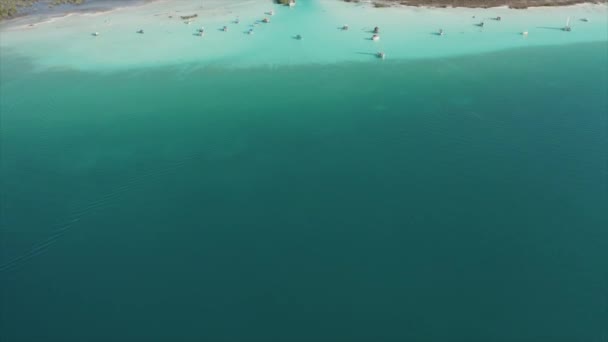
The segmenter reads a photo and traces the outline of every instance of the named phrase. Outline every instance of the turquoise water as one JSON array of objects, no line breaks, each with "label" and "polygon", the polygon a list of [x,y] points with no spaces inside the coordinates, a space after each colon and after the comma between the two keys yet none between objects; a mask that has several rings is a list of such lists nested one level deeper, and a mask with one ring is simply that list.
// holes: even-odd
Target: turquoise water
[{"label": "turquoise water", "polygon": [[[271,0],[205,0],[201,10],[201,1],[172,0],[154,2],[141,6],[131,6],[108,12],[69,15],[61,18],[46,18],[42,16],[28,16],[0,25],[0,49],[11,49],[29,57],[33,68],[68,68],[95,72],[124,70],[189,63],[243,68],[281,65],[300,66],[308,64],[336,64],[344,62],[374,62],[376,52],[384,51],[389,60],[444,58],[494,52],[516,48],[600,42],[608,42],[608,4],[534,8],[524,11],[505,8],[491,8],[487,9],[398,7],[389,9],[379,9],[366,5],[324,0],[301,0],[295,8],[277,6],[269,24],[258,23],[271,8]],[[187,13],[198,13],[199,17],[189,26],[177,17]],[[381,28],[381,40],[371,42],[372,30],[376,25]],[[572,32],[561,30],[568,17],[572,17]],[[196,36],[195,31],[203,26],[208,30],[204,37]],[[446,31],[445,37],[436,35],[440,26]],[[340,29],[345,23],[350,25],[348,32]],[[252,26],[255,35],[245,34]],[[242,20],[238,25],[233,22],[237,16]],[[145,34],[136,34],[138,29],[145,29]],[[297,34],[302,35],[303,40],[293,39]],[[100,37],[91,36],[92,32],[99,32]],[[483,29],[476,25],[485,20]],[[491,20],[501,15],[502,21]],[[227,24],[228,32],[220,30]],[[529,35],[523,36],[521,31],[528,31]]]},{"label": "turquoise water", "polygon": [[607,160],[608,52],[604,43],[523,49],[448,59],[240,69],[188,66],[143,69],[130,72],[86,72],[58,69],[33,71],[27,61],[5,53],[0,61],[1,184],[0,337],[5,341],[604,341],[608,335],[608,235]]}]

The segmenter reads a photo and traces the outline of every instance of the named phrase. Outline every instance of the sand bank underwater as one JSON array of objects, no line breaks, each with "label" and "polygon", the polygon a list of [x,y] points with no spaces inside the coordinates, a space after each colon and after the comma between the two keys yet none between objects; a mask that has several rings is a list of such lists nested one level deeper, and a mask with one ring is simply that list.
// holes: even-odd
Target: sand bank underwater
[{"label": "sand bank underwater", "polygon": [[[210,0],[203,3],[180,0],[154,2],[141,5],[118,8],[110,11],[89,13],[74,13],[61,17],[25,17],[2,24],[0,46],[4,54],[16,54],[30,58],[35,65],[41,67],[64,67],[93,70],[110,70],[185,63],[200,63],[236,67],[267,65],[294,65],[316,63],[322,64],[349,61],[374,61],[377,51],[384,51],[389,59],[439,58],[496,51],[517,47],[555,45],[587,42],[608,41],[608,6],[589,4],[562,7],[515,10],[501,7],[488,9],[395,7],[378,9],[368,4],[352,4],[331,0],[302,0],[293,8],[275,5],[268,1],[245,0],[231,1]],[[375,25],[381,28],[380,40],[375,42],[370,39]],[[188,24],[179,17],[195,13],[199,15]],[[561,30],[569,16],[573,29],[570,33]],[[201,26],[205,28],[204,38],[196,35]],[[350,28],[347,32],[339,29],[346,23]],[[440,28],[446,33],[442,37],[436,34]],[[261,22],[267,16],[271,23]],[[229,27],[227,33],[221,30],[225,26]],[[525,31],[529,32],[527,38],[521,34]],[[499,15],[502,20],[492,20]],[[255,34],[247,34],[251,28]],[[299,34],[303,39],[294,39]],[[141,28],[145,34],[137,33]]]}]

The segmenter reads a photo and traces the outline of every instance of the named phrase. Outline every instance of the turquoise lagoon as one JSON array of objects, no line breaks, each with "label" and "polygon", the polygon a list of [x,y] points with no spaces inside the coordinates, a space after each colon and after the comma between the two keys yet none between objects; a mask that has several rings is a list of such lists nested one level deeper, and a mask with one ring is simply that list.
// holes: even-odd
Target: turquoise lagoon
[{"label": "turquoise lagoon", "polygon": [[0,337],[4,341],[603,341],[607,338],[608,274],[607,154],[608,54],[605,41],[507,49],[501,51],[424,59],[396,59],[233,67],[214,63],[186,63],[115,69],[50,67],[13,49],[3,49],[0,61],[1,184]]}]

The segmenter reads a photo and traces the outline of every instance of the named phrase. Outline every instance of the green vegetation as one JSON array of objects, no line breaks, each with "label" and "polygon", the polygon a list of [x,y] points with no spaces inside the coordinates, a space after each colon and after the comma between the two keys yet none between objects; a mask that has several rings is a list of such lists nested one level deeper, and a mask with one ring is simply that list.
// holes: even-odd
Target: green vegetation
[{"label": "green vegetation", "polygon": [[[20,9],[31,6],[35,3],[39,2],[39,0],[0,0],[0,20],[2,19],[11,18],[19,14]],[[49,6],[53,6],[65,4],[72,4],[76,5],[81,4],[86,0],[49,0]]]},{"label": "green vegetation", "polygon": [[18,12],[20,8],[30,6],[38,0],[0,0],[0,18],[7,18],[15,16]]}]

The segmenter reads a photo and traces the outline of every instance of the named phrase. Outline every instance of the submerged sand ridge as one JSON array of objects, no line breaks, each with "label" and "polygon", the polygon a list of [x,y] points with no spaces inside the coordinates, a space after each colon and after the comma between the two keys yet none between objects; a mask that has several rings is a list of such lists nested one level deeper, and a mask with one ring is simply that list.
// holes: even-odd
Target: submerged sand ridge
[{"label": "submerged sand ridge", "polygon": [[[395,7],[378,9],[371,3],[353,4],[330,0],[299,1],[296,7],[280,6],[264,0],[207,0],[203,2],[160,0],[139,6],[120,8],[108,12],[71,14],[66,16],[46,18],[34,23],[20,20],[2,24],[0,44],[3,50],[29,57],[38,67],[67,67],[81,69],[103,69],[108,70],[174,64],[215,65],[227,67],[245,67],[261,65],[289,65],[359,61],[378,61],[376,54],[381,51],[390,59],[438,58],[457,55],[481,53],[519,47],[599,41],[608,41],[608,10],[606,5],[583,4],[574,6],[515,10],[504,7],[488,9]],[[372,40],[373,29],[377,25],[380,29],[379,40]],[[572,32],[562,31],[569,17]],[[349,30],[341,29],[347,23]],[[445,34],[438,35],[440,28]]]}]

